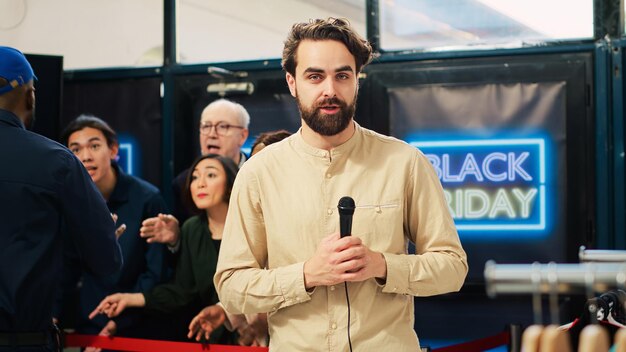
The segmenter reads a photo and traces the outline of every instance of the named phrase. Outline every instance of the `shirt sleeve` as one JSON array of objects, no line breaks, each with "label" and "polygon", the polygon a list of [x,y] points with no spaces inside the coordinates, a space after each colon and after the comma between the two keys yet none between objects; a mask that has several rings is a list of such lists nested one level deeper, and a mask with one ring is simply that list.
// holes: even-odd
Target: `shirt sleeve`
[{"label": "shirt sleeve", "polygon": [[214,280],[220,301],[228,312],[239,314],[259,313],[272,311],[311,300],[305,289],[303,273],[303,262],[293,264],[272,269],[267,269],[267,245],[266,234],[259,196],[259,186],[256,177],[251,173],[244,166],[236,178],[230,200],[228,214],[224,230],[216,274]]},{"label": "shirt sleeve", "polygon": [[420,152],[416,151],[416,159],[409,178],[405,194],[404,228],[416,246],[416,254],[397,254],[383,253],[387,264],[387,278],[382,290],[387,293],[395,293],[419,296],[427,296],[457,291],[461,288],[468,271],[466,254],[461,245],[457,231],[445,200],[442,187],[436,174],[427,158]]},{"label": "shirt sleeve", "polygon": [[91,178],[80,161],[72,155],[64,154],[67,167],[62,183],[63,192],[60,197],[64,216],[65,226],[79,253],[83,263],[90,272],[98,276],[104,276],[113,274],[122,268],[122,259],[121,250],[115,236],[115,226],[110,213],[102,196],[95,186]]},{"label": "shirt sleeve", "polygon": [[181,311],[198,299],[200,292],[198,288],[198,284],[194,278],[194,264],[190,255],[191,247],[188,234],[189,229],[187,222],[181,231],[181,251],[176,264],[176,268],[173,280],[167,283],[158,285],[144,295],[146,303],[145,309],[168,314],[176,313]]},{"label": "shirt sleeve", "polygon": [[[138,276],[134,289],[135,292],[146,292],[162,281],[167,269],[166,254],[166,246],[158,243],[151,243],[153,244],[144,243],[145,249],[144,254],[146,269]],[[167,214],[167,207],[163,199],[159,193],[155,193],[144,203],[144,210],[142,216],[142,220],[156,216],[160,213]]]}]

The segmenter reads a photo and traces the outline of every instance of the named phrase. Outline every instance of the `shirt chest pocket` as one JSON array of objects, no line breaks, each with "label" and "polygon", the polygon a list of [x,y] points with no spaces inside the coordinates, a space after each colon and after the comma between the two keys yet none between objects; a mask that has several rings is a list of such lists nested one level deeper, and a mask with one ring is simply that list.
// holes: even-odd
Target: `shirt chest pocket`
[{"label": "shirt chest pocket", "polygon": [[403,251],[404,244],[403,223],[403,210],[399,201],[388,201],[372,202],[368,204],[357,204],[353,219],[353,235],[361,238],[366,246],[375,251],[399,253]]}]

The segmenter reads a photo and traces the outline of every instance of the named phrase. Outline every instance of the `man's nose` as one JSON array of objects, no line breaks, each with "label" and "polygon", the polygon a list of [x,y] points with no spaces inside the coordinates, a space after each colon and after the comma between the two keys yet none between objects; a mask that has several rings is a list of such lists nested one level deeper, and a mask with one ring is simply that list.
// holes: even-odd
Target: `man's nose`
[{"label": "man's nose", "polygon": [[216,138],[218,137],[217,130],[217,125],[213,125],[209,130],[208,135],[212,138]]},{"label": "man's nose", "polygon": [[89,148],[82,148],[79,152],[78,156],[81,161],[83,162],[92,160],[92,156],[90,150],[89,152]]},{"label": "man's nose", "polygon": [[323,93],[325,97],[329,97],[331,98],[336,96],[336,88],[335,86],[336,82],[332,79],[328,78],[324,83],[324,91]]}]

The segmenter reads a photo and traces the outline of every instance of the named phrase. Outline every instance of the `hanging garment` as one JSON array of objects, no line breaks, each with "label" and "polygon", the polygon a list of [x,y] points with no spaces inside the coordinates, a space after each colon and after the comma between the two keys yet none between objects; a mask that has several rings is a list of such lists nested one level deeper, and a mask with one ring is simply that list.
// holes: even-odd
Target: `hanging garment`
[{"label": "hanging garment", "polygon": [[541,336],[540,347],[540,352],[571,352],[573,351],[571,346],[568,332],[566,330],[560,329],[560,327],[556,325],[549,325],[543,329],[543,332]]},{"label": "hanging garment", "polygon": [[598,324],[593,324],[585,327],[582,331],[580,335],[579,342],[578,351],[591,352],[604,352],[608,351],[610,345],[608,332]]}]

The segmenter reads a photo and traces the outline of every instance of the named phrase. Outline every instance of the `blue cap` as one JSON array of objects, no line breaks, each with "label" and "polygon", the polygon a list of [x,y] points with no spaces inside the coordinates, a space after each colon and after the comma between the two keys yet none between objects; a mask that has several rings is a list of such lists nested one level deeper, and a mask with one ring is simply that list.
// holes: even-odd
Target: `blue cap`
[{"label": "blue cap", "polygon": [[33,79],[37,79],[30,64],[22,53],[18,50],[10,47],[0,46],[0,77],[7,80],[9,84],[0,88],[0,95],[8,92],[17,87],[28,83]]}]

